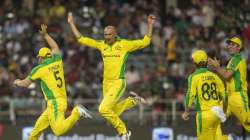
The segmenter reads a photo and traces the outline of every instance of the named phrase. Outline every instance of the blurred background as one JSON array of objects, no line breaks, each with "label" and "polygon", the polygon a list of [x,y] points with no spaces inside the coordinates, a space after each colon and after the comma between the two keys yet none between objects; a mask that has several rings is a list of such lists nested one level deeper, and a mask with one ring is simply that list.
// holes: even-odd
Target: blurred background
[{"label": "blurred background", "polygon": [[[180,115],[183,110],[183,101],[185,92],[187,88],[187,76],[194,71],[190,55],[195,49],[205,49],[209,56],[219,58],[222,65],[226,64],[230,57],[225,48],[225,39],[238,34],[243,40],[245,49],[243,53],[245,58],[249,59],[250,23],[250,0],[245,0],[119,0],[0,0],[0,140],[8,140],[25,139],[26,132],[30,131],[29,127],[34,125],[36,120],[46,106],[39,84],[35,83],[28,89],[12,87],[13,80],[17,78],[25,78],[37,63],[36,55],[39,49],[46,45],[38,32],[41,23],[48,24],[48,31],[55,40],[59,44],[64,63],[65,77],[69,102],[68,115],[76,103],[80,103],[86,106],[97,115],[94,120],[80,121],[67,135],[70,140],[118,140],[114,130],[101,118],[97,112],[98,105],[102,97],[102,77],[103,65],[100,53],[95,50],[80,46],[74,38],[67,22],[67,15],[69,11],[73,12],[74,19],[82,34],[97,39],[103,39],[103,30],[106,25],[113,25],[117,27],[119,36],[123,38],[134,39],[143,37],[147,30],[147,15],[154,13],[157,17],[150,47],[133,53],[128,58],[126,70],[127,87],[124,98],[130,90],[137,92],[150,102],[150,106],[139,106],[125,113],[122,117],[132,131],[132,140],[194,140],[196,135],[195,122],[195,112],[192,112],[192,119],[186,123],[181,120]],[[237,138],[246,135],[234,118],[230,118],[223,126],[224,132],[231,133]],[[41,139],[52,140],[57,139],[47,130]],[[164,131],[163,139],[153,137],[153,131]],[[248,63],[248,72],[250,69],[250,63]]]}]

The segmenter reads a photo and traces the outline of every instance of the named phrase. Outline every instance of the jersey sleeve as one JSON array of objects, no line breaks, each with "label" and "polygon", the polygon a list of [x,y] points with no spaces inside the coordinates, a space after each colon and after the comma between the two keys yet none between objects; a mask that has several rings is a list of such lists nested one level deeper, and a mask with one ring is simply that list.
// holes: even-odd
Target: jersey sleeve
[{"label": "jersey sleeve", "polygon": [[233,72],[237,70],[238,66],[241,61],[241,57],[240,57],[236,56],[238,57],[233,57],[230,61],[227,67],[227,69],[234,71]]},{"label": "jersey sleeve", "polygon": [[126,46],[125,49],[126,51],[130,52],[140,49],[144,48],[148,46],[149,46],[151,39],[151,38],[146,35],[145,35],[143,39],[133,40],[123,40],[124,46]]},{"label": "jersey sleeve", "polygon": [[78,38],[78,42],[83,45],[93,48],[100,50],[102,49],[101,46],[102,48],[101,41],[97,40],[87,37],[80,36],[82,37]]},{"label": "jersey sleeve", "polygon": [[39,64],[38,66],[34,67],[31,72],[28,76],[29,79],[33,81],[41,78],[43,74],[42,73],[41,67],[42,68]]},{"label": "jersey sleeve", "polygon": [[190,75],[188,79],[188,89],[185,96],[185,107],[191,107],[194,99],[197,93],[196,92],[196,83],[198,82],[194,82],[194,76],[192,75]]}]

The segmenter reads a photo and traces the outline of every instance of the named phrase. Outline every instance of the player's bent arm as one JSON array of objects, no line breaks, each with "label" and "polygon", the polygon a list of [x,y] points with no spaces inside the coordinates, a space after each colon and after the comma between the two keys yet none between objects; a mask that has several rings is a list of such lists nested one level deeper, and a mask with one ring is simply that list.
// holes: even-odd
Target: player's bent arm
[{"label": "player's bent arm", "polygon": [[45,34],[43,35],[45,36],[43,36],[46,41],[49,45],[51,47],[53,55],[54,54],[58,54],[60,52],[59,47],[58,45],[52,37],[47,33]]},{"label": "player's bent arm", "polygon": [[231,76],[232,78],[233,72],[234,71],[230,70],[224,69],[220,67],[219,67],[215,69],[218,74],[224,79],[226,80],[230,80]]},{"label": "player's bent arm", "polygon": [[22,80],[18,79],[15,80],[14,83],[15,86],[24,87],[29,87],[32,82],[29,78],[30,77],[26,77],[26,78]]}]

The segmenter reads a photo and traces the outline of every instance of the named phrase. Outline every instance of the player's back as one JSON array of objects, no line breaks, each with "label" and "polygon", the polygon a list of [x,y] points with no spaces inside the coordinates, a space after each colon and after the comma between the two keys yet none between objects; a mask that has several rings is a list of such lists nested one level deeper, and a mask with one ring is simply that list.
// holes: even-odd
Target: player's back
[{"label": "player's back", "polygon": [[210,71],[205,68],[201,68],[194,73],[192,75],[192,82],[195,82],[191,85],[194,87],[191,87],[197,91],[195,91],[196,95],[194,95],[196,98],[196,109],[204,111],[205,110],[209,110],[214,106],[220,106],[221,104],[221,99],[225,97],[225,92],[224,85],[221,79],[214,73]]},{"label": "player's back", "polygon": [[59,54],[55,54],[50,58],[45,59],[44,62],[43,62],[33,69],[30,75],[30,79],[33,80],[37,79],[40,80],[41,87],[46,99],[65,98],[67,97],[66,92],[65,84],[64,75],[63,65],[61,56]]}]

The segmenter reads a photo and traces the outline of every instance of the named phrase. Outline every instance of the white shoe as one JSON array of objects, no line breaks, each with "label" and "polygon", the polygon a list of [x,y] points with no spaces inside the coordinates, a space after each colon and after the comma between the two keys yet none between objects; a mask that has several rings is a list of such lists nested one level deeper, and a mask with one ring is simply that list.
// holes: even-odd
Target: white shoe
[{"label": "white shoe", "polygon": [[89,110],[88,109],[81,105],[77,105],[78,112],[79,112],[81,117],[86,118],[92,118],[92,116]]},{"label": "white shoe", "polygon": [[121,140],[130,140],[131,132],[132,131],[128,131],[128,132],[124,134],[121,136]]},{"label": "white shoe", "polygon": [[234,134],[230,134],[227,136],[228,140],[236,140],[237,138]]},{"label": "white shoe", "polygon": [[226,120],[226,116],[224,112],[223,111],[222,107],[218,106],[214,106],[213,108],[212,106],[212,110],[211,108],[212,112],[214,112],[217,117],[220,118],[221,122],[225,122]]},{"label": "white shoe", "polygon": [[227,136],[228,140],[234,140],[232,136],[230,134]]},{"label": "white shoe", "polygon": [[137,103],[148,104],[146,100],[142,97],[140,96],[136,93],[132,91],[129,92],[130,97],[132,97]]}]

